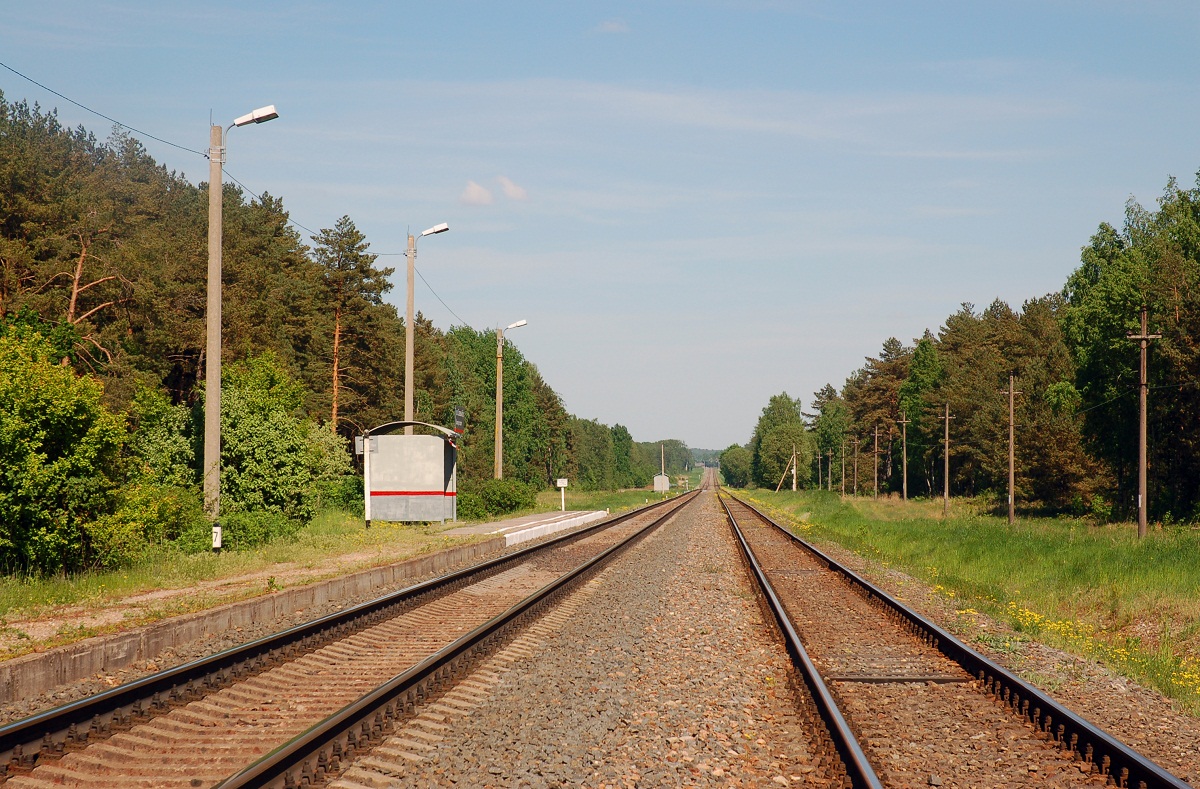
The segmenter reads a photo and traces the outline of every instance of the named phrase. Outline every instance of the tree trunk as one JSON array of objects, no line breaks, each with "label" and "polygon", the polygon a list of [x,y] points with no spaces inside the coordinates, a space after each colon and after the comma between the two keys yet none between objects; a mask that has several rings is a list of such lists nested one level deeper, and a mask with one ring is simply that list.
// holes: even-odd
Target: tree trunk
[{"label": "tree trunk", "polygon": [[71,292],[66,319],[68,323],[73,325],[75,322],[75,313],[79,294],[81,291],[80,282],[82,278],[85,261],[89,245],[80,235],[80,240],[81,250],[77,260],[71,283]]},{"label": "tree trunk", "polygon": [[338,422],[340,371],[340,357],[341,311],[340,306],[335,309],[335,320],[333,346],[332,391],[332,407],[330,428],[336,435]]}]

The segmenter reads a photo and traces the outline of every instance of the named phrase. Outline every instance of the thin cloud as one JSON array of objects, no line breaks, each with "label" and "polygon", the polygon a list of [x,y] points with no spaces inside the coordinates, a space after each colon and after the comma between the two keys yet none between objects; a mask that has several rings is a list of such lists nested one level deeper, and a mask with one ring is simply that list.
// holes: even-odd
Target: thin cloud
[{"label": "thin cloud", "polygon": [[490,191],[481,185],[473,181],[468,181],[466,186],[460,195],[459,200],[462,204],[480,206],[493,204],[493,197]]},{"label": "thin cloud", "polygon": [[611,19],[602,22],[593,29],[594,32],[602,34],[624,34],[630,31],[628,24],[624,20],[618,19]]},{"label": "thin cloud", "polygon": [[504,176],[499,176],[498,180],[506,197],[513,200],[521,201],[527,199],[527,190],[516,184],[508,178]]}]

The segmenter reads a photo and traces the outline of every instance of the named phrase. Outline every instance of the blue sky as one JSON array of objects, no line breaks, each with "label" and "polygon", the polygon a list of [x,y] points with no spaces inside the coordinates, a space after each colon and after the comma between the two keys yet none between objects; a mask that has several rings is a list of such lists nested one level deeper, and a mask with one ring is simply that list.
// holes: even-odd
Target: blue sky
[{"label": "blue sky", "polygon": [[[578,416],[625,424],[639,441],[673,437],[707,449],[746,441],[767,398],[783,390],[806,401],[827,381],[837,386],[891,335],[907,341],[939,325],[961,303],[1012,302],[1059,290],[1100,221],[1120,223],[1130,195],[1151,206],[1171,175],[1190,185],[1200,164],[1200,4],[1170,0],[871,2],[405,3],[395,2],[23,2],[4,0],[0,61],[59,92],[142,131],[199,151],[207,146],[208,126],[274,102],[281,119],[230,132],[227,171],[252,190],[281,196],[295,221],[316,231],[349,214],[379,253],[402,253],[406,234],[448,220],[452,231],[420,242],[418,267],[448,309],[418,279],[417,306],[443,328],[462,321],[481,329],[526,318],[530,324],[509,335]],[[26,97],[105,137],[111,125],[0,68],[0,87],[10,101]],[[197,182],[208,179],[201,156],[142,138],[155,158]],[[402,273],[390,298],[403,309]],[[379,261],[402,268],[402,256]]]}]

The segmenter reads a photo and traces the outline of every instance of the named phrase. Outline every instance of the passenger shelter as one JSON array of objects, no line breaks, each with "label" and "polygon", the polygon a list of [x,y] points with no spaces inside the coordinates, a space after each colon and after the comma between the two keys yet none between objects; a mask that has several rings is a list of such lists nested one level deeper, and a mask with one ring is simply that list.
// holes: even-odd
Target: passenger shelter
[{"label": "passenger shelter", "polygon": [[[457,520],[456,477],[457,432],[448,428],[416,421],[396,421],[380,425],[355,438],[356,453],[363,455],[364,488],[364,517],[368,528],[373,519],[404,522]],[[409,426],[429,430],[432,434],[406,434],[398,432]]]}]

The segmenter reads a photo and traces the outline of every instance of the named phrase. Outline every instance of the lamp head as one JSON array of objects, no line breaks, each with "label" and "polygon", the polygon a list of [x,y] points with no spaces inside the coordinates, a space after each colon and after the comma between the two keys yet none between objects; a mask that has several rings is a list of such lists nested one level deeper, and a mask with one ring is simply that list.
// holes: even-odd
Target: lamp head
[{"label": "lamp head", "polygon": [[505,328],[506,331],[527,325],[527,321],[524,319],[523,319],[511,324]]},{"label": "lamp head", "polygon": [[256,109],[250,113],[239,117],[234,122],[234,126],[241,127],[252,123],[257,124],[272,120],[279,117],[279,115],[274,105],[269,105],[264,107]]},{"label": "lamp head", "polygon": [[420,237],[446,232],[450,229],[448,223],[441,223],[425,230],[420,235]]}]

